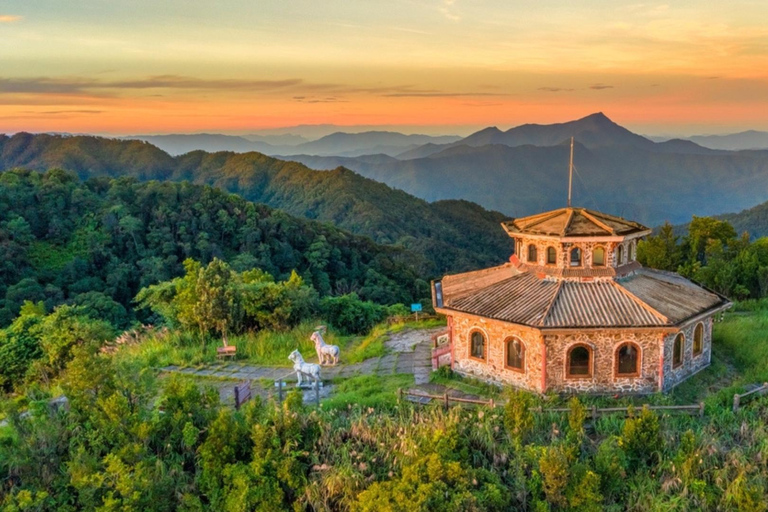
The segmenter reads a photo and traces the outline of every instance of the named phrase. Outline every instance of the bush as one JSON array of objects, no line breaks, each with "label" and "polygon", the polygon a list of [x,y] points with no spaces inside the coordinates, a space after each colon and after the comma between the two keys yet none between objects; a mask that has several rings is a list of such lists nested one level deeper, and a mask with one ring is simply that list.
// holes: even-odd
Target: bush
[{"label": "bush", "polygon": [[[645,405],[638,416],[632,416],[625,421],[622,433],[621,445],[634,460],[647,464],[650,463],[654,457],[660,454],[663,444],[658,416]],[[634,413],[630,409],[630,414]]]},{"label": "bush", "polygon": [[533,398],[531,394],[527,392],[518,390],[513,390],[509,393],[507,405],[505,406],[504,423],[511,438],[516,445],[520,446],[532,428],[534,423],[534,419],[532,410],[533,404]]},{"label": "bush", "polygon": [[336,297],[327,297],[321,300],[320,305],[321,314],[334,327],[347,334],[362,334],[367,332],[377,323],[383,320],[386,315],[386,309],[369,301],[363,301],[354,293]]}]

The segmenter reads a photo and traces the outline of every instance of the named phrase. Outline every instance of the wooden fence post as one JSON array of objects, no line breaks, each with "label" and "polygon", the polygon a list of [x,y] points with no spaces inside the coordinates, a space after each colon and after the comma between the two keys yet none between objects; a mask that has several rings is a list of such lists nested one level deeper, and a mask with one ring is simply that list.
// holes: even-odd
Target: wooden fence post
[{"label": "wooden fence post", "polygon": [[282,378],[278,380],[278,400],[279,404],[282,404],[283,398],[283,382]]},{"label": "wooden fence post", "polygon": [[449,399],[448,394],[446,391],[444,394],[444,404],[446,411],[449,407]]},{"label": "wooden fence post", "polygon": [[314,381],[315,395],[315,404],[318,409],[320,405],[319,384],[319,379]]},{"label": "wooden fence post", "polygon": [[235,409],[239,411],[240,405],[240,390],[238,385],[234,385],[234,391]]},{"label": "wooden fence post", "polygon": [[739,394],[734,394],[733,405],[733,412],[737,412],[739,408],[740,396]]},{"label": "wooden fence post", "polygon": [[403,392],[402,388],[398,388],[397,399],[398,406],[400,404],[402,400]]},{"label": "wooden fence post", "polygon": [[494,401],[493,398],[490,398],[489,403],[490,404],[488,404],[491,409],[494,409],[495,407]]},{"label": "wooden fence post", "polygon": [[594,404],[591,411],[593,421],[597,419],[597,408]]},{"label": "wooden fence post", "polygon": [[702,400],[699,404],[699,416],[702,417],[704,416],[705,403]]}]

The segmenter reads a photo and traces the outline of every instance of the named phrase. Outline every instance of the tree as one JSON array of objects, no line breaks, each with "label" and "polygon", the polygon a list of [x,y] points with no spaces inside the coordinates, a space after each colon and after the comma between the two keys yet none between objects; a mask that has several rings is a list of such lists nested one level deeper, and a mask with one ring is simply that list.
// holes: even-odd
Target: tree
[{"label": "tree", "polygon": [[228,333],[233,324],[239,320],[241,312],[241,298],[237,284],[238,277],[226,263],[215,257],[208,266],[200,269],[195,286],[195,294],[197,299],[193,307],[192,312],[202,334],[214,329],[221,334],[224,346],[228,346]]},{"label": "tree", "polygon": [[678,244],[679,237],[674,234],[674,228],[669,222],[665,222],[657,236],[650,236],[645,239],[640,241],[638,245],[638,261],[645,266],[662,270],[675,271],[680,263],[680,248]]}]

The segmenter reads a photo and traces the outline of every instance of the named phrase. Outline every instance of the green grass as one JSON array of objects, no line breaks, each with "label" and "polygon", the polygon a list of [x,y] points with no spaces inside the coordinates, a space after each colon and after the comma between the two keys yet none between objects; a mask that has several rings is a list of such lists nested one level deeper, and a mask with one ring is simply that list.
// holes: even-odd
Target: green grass
[{"label": "green grass", "polygon": [[389,335],[400,332],[407,329],[429,329],[445,325],[444,319],[429,319],[417,322],[413,320],[391,324],[384,322],[377,325],[365,336],[353,338],[342,354],[342,361],[349,363],[357,363],[373,357],[380,357],[386,354],[385,342]]},{"label": "green grass", "polygon": [[342,380],[333,391],[333,394],[322,402],[323,410],[340,409],[351,407],[391,408],[397,404],[397,392],[399,388],[407,389],[414,384],[414,378],[412,374],[398,374],[387,376],[366,375],[354,377]]},{"label": "green grass", "polygon": [[503,394],[503,388],[474,379],[466,377],[460,375],[449,371],[446,366],[439,371],[430,374],[430,383],[446,386],[444,387],[457,390],[467,394],[474,395],[485,398],[497,398]]}]

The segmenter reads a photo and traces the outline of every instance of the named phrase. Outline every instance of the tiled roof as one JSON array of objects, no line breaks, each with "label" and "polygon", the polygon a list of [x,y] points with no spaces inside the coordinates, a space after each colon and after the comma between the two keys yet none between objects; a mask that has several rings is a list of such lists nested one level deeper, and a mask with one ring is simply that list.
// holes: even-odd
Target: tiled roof
[{"label": "tiled roof", "polygon": [[541,280],[531,273],[523,273],[491,285],[466,296],[446,302],[448,307],[462,311],[514,323],[533,325],[539,325],[545,312],[555,296],[558,288],[558,282],[547,280]]},{"label": "tiled roof", "polygon": [[644,269],[640,272],[627,278],[617,281],[617,283],[643,302],[669,319],[670,323],[675,324],[713,307],[723,302],[721,297],[677,275]]},{"label": "tiled roof", "polygon": [[643,326],[660,326],[665,324],[664,320],[643,307],[611,281],[589,283],[575,282],[564,282],[562,287],[552,307],[543,324],[547,327],[590,327],[613,326],[620,327]]},{"label": "tiled roof", "polygon": [[501,223],[509,234],[530,234],[561,237],[576,236],[624,236],[639,232],[649,231],[647,227],[633,221],[583,208],[568,207],[527,217],[514,219]]},{"label": "tiled roof", "polygon": [[531,272],[524,272],[454,299],[446,298],[445,307],[455,310],[508,322],[543,328],[630,327],[648,327],[673,326],[715,307],[727,304],[727,300],[679,276],[641,269],[634,275],[624,279],[592,282],[570,281],[557,281],[550,279],[541,279]]}]

